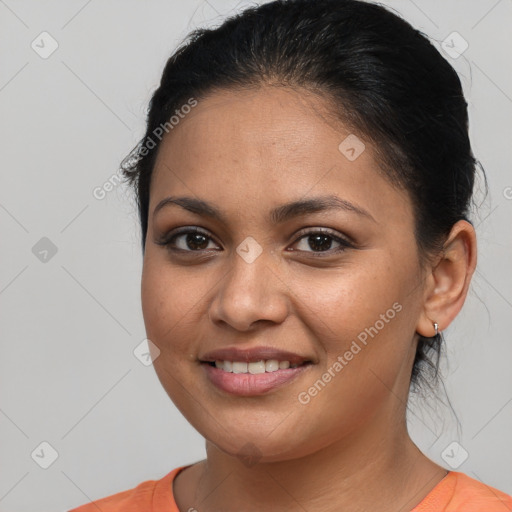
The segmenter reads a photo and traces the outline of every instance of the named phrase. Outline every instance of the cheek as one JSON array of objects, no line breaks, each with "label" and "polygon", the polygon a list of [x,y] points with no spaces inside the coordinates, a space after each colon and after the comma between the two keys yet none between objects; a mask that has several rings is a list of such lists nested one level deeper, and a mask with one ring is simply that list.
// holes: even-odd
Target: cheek
[{"label": "cheek", "polygon": [[293,290],[304,306],[301,314],[309,317],[311,323],[310,327],[319,343],[331,358],[344,353],[349,347],[352,340],[358,339],[364,343],[365,338],[379,336],[381,340],[387,339],[389,335],[404,326],[404,319],[410,316],[408,306],[415,280],[410,277],[411,269],[400,266],[392,266],[373,257],[371,264],[348,265],[324,274],[317,272],[305,272],[300,276],[295,276]]},{"label": "cheek", "polygon": [[342,415],[349,411],[360,417],[375,409],[400,379],[404,378],[414,348],[412,344],[416,314],[415,305],[418,301],[416,295],[418,288],[413,264],[404,262],[400,265],[389,265],[387,261],[374,259],[373,264],[341,269],[335,274],[319,278],[319,273],[307,280],[306,276],[297,281],[294,291],[303,304],[300,313],[302,320],[317,341],[321,359],[320,382],[317,374],[307,383],[303,402],[309,401],[318,414],[333,414],[332,404]]},{"label": "cheek", "polygon": [[[199,334],[201,298],[204,294],[200,281],[189,276],[184,276],[184,272],[171,267],[168,262],[160,261],[159,255],[145,254],[141,285],[141,298],[143,315],[147,337],[157,346],[160,352],[153,362],[153,367],[162,386],[178,409],[188,418],[199,418],[205,412],[197,403],[199,393],[195,393],[196,398],[192,399],[187,389],[191,389],[190,384],[194,382],[195,360],[194,346]],[[193,364],[183,364],[190,360]],[[201,283],[204,288],[204,275]]]},{"label": "cheek", "polygon": [[[147,336],[158,346],[163,355],[179,352],[183,352],[190,343],[190,336],[197,333],[197,319],[202,306],[201,299],[205,292],[205,276],[203,272],[200,279],[198,272],[193,278],[193,273],[176,269],[156,256],[146,255],[142,274],[141,293],[142,309]],[[183,332],[189,332],[189,337],[183,336]]]}]

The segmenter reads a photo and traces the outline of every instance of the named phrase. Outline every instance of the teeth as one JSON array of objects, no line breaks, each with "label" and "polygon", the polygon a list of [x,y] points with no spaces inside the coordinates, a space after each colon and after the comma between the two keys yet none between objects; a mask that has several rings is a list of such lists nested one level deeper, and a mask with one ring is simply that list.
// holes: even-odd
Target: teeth
[{"label": "teeth", "polygon": [[265,361],[261,360],[263,361],[254,362],[250,362],[248,365],[248,369],[249,373],[254,374],[258,374],[265,373],[266,369],[266,366]]},{"label": "teeth", "polygon": [[260,361],[247,363],[248,362],[229,361],[215,360],[215,367],[221,369],[226,372],[239,373],[261,374],[267,372],[273,372],[282,369],[295,368],[299,366],[298,364],[292,364],[288,361],[268,360],[267,361],[261,360]]},{"label": "teeth", "polygon": [[247,373],[248,369],[248,363],[244,362],[233,362],[232,365],[232,369],[233,373]]},{"label": "teeth", "polygon": [[271,372],[275,371],[279,369],[279,361],[275,360],[269,360],[265,362],[265,371],[267,372]]}]

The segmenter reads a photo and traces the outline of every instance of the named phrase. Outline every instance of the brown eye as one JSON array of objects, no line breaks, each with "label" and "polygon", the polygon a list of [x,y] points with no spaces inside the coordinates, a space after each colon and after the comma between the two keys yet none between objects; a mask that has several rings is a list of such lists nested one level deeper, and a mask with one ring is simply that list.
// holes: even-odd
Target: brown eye
[{"label": "brown eye", "polygon": [[171,233],[167,235],[162,239],[157,242],[160,245],[165,246],[172,250],[183,252],[198,252],[210,249],[216,247],[209,247],[210,243],[214,243],[212,238],[209,235],[197,228],[184,228],[179,231]]},{"label": "brown eye", "polygon": [[206,249],[209,243],[208,239],[205,235],[198,233],[186,233],[173,238],[175,242],[181,238],[185,236],[183,245],[186,247],[180,247],[180,243],[176,243],[176,247],[186,250],[186,249],[197,250],[202,250]]},{"label": "brown eye", "polygon": [[[328,231],[322,230],[317,231],[312,231],[301,236],[296,242],[299,246],[297,250],[303,252],[310,253],[314,256],[322,256],[322,253],[328,253],[325,255],[330,255],[341,252],[353,246],[346,240]],[[338,245],[333,248],[333,243]]]}]

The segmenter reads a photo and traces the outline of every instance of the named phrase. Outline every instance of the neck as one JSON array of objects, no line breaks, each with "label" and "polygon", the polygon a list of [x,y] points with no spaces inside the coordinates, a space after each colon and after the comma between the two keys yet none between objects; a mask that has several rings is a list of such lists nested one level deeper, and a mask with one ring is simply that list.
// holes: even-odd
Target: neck
[{"label": "neck", "polygon": [[183,511],[192,507],[203,512],[222,510],[227,512],[243,510],[312,510],[358,512],[375,507],[381,512],[401,510],[408,511],[418,504],[439,481],[446,475],[446,471],[423,455],[408,436],[405,419],[401,425],[389,425],[388,429],[377,428],[380,422],[373,423],[374,427],[355,432],[334,443],[303,457],[277,462],[258,462],[253,465],[246,464],[238,458],[223,452],[207,441],[207,459],[196,465],[196,484],[183,502],[178,504]]}]

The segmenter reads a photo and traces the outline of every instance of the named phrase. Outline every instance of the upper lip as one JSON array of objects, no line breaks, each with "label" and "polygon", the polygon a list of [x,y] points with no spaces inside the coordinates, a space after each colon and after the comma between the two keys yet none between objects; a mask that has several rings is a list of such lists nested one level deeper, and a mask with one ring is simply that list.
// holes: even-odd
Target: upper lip
[{"label": "upper lip", "polygon": [[207,353],[198,359],[202,362],[213,362],[217,360],[222,360],[244,362],[255,362],[263,360],[269,360],[288,361],[292,364],[300,364],[311,361],[311,359],[291,352],[278,349],[271,347],[260,346],[247,349],[243,349],[232,347],[228,347],[214,350]]}]

